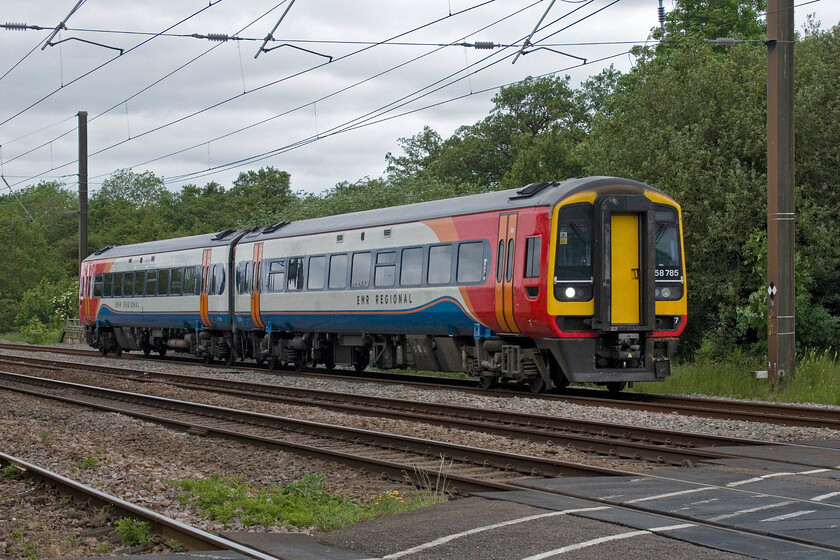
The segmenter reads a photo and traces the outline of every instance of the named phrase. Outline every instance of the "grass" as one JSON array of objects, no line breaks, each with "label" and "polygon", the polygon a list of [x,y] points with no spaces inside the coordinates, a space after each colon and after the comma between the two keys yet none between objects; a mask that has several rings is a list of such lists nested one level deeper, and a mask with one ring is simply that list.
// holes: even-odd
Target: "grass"
[{"label": "grass", "polygon": [[755,379],[754,372],[758,370],[766,370],[767,366],[763,359],[736,352],[723,360],[698,360],[693,362],[673,365],[671,376],[661,383],[636,383],[633,390],[637,392],[680,394],[702,394],[712,396],[794,403],[811,403],[840,405],[840,356],[835,352],[809,352],[797,357],[795,376],[784,385],[773,387],[767,379]]},{"label": "grass", "polygon": [[209,518],[217,521],[228,527],[233,525],[292,526],[300,528],[314,527],[320,531],[328,531],[364,521],[445,501],[447,496],[438,492],[423,492],[415,498],[408,499],[397,489],[372,497],[361,505],[324,491],[324,476],[312,474],[283,487],[255,488],[237,478],[224,478],[216,476],[200,479],[186,479],[165,482],[181,488],[182,492],[178,498],[181,503],[193,505],[199,509]]}]

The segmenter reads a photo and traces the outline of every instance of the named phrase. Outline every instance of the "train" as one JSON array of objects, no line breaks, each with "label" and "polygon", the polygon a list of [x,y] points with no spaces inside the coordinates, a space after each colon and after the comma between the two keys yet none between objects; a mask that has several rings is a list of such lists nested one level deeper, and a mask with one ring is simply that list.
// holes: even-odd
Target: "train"
[{"label": "train", "polygon": [[530,184],[525,187],[381,209],[99,249],[81,263],[79,311],[88,344],[104,354],[127,351],[188,353],[209,363],[254,360],[271,368],[344,367],[466,372],[482,387],[521,384],[538,393],[575,383],[594,383],[616,392],[635,382],[664,380],[670,373],[670,365],[688,318],[681,207],[661,190],[637,181],[614,177],[589,177]]}]

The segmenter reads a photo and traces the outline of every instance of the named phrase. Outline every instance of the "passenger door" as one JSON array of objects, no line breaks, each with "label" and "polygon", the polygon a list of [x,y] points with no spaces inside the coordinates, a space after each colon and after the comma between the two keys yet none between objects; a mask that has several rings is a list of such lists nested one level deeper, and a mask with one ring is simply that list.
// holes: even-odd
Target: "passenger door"
[{"label": "passenger door", "polygon": [[495,305],[496,317],[502,332],[520,332],[513,315],[513,275],[515,267],[516,235],[518,214],[514,212],[499,215],[498,236],[496,247]]},{"label": "passenger door", "polygon": [[611,253],[610,257],[611,299],[612,303],[610,322],[615,325],[639,325],[641,313],[640,308],[641,299],[640,292],[640,216],[636,214],[622,214],[617,213],[610,216],[610,245]]},{"label": "passenger door", "polygon": [[254,325],[260,329],[265,329],[265,323],[261,320],[260,309],[260,296],[262,268],[263,243],[259,242],[254,244],[252,264],[252,278],[250,278],[250,305],[251,315]]}]

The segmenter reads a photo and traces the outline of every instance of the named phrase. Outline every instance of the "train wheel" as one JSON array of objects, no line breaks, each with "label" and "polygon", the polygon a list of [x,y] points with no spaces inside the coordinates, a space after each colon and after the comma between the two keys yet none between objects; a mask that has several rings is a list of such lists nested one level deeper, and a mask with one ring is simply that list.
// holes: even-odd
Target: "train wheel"
[{"label": "train wheel", "polygon": [[483,375],[485,376],[480,376],[478,381],[479,385],[482,389],[491,389],[496,387],[498,383],[498,377],[491,375]]},{"label": "train wheel", "polygon": [[335,360],[332,358],[328,358],[330,359],[325,360],[324,365],[325,368],[328,373],[333,373],[335,369]]},{"label": "train wheel", "polygon": [[208,365],[213,363],[213,357],[212,355],[208,353],[209,354],[204,354],[203,359],[204,364]]},{"label": "train wheel", "polygon": [[101,347],[98,347],[99,353],[103,356],[107,356],[107,348],[103,346],[99,346]]},{"label": "train wheel", "polygon": [[306,362],[304,361],[302,357],[298,358],[296,358],[293,362],[293,367],[294,371],[299,373],[304,371],[302,370],[304,370],[306,366]]},{"label": "train wheel", "polygon": [[546,387],[545,381],[541,375],[537,375],[526,380],[526,383],[529,389],[532,393],[536,394],[540,393],[544,391]]},{"label": "train wheel", "polygon": [[167,349],[165,348],[160,348],[158,351],[158,353],[160,357],[164,357],[166,355],[167,351]]},{"label": "train wheel", "polygon": [[114,353],[116,357],[120,357],[122,355],[123,351],[121,347],[122,346],[117,345],[114,351]]},{"label": "train wheel", "polygon": [[617,393],[623,390],[626,386],[626,382],[606,382],[605,385],[609,393]]},{"label": "train wheel", "polygon": [[269,356],[267,360],[267,364],[269,369],[272,370],[278,370],[280,366],[280,362],[278,358],[275,356]]}]

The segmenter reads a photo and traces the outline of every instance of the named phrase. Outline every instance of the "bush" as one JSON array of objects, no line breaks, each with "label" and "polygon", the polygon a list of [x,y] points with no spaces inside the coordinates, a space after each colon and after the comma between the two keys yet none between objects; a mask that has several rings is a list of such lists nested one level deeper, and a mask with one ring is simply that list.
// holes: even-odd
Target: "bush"
[{"label": "bush", "polygon": [[51,330],[36,317],[31,317],[27,323],[19,327],[20,332],[24,337],[27,343],[31,344],[40,345],[46,344],[51,339]]},{"label": "bush", "polygon": [[125,544],[129,546],[149,546],[152,542],[149,523],[125,517],[120,519],[115,522],[115,531]]},{"label": "bush", "polygon": [[37,325],[32,320],[36,320],[48,330],[53,330],[63,326],[67,318],[77,315],[78,297],[78,282],[73,279],[65,279],[53,282],[43,278],[35,287],[24,292],[20,307],[20,311],[15,318],[15,324],[22,333],[26,329],[37,329]]}]

